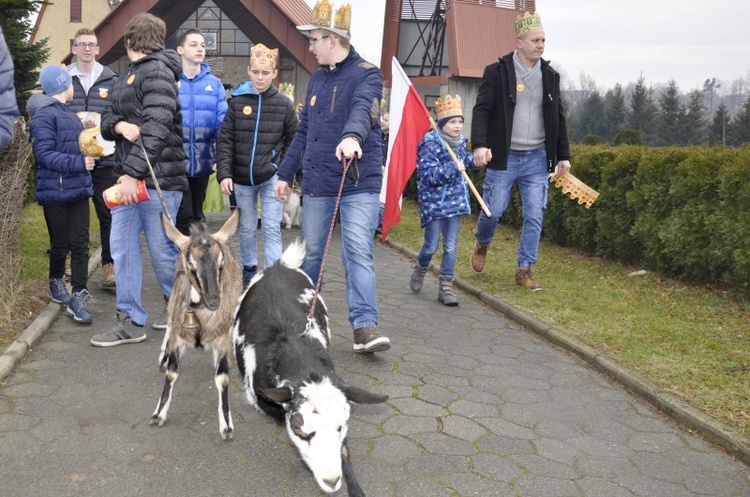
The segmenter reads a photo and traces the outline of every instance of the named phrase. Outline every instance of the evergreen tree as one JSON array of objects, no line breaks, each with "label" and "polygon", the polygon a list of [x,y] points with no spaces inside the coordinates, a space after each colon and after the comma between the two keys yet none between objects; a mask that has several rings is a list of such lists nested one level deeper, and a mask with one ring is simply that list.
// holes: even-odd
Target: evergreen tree
[{"label": "evergreen tree", "polygon": [[44,2],[32,0],[0,0],[0,22],[9,51],[14,64],[14,79],[18,108],[22,115],[26,115],[26,103],[29,97],[29,91],[37,86],[39,70],[48,57],[47,39],[28,45],[32,28],[31,17]]},{"label": "evergreen tree", "polygon": [[605,112],[604,101],[597,90],[592,90],[584,101],[576,116],[571,135],[571,139],[575,141],[580,141],[584,136],[591,135],[595,135],[602,136],[605,131]]},{"label": "evergreen tree", "polygon": [[640,131],[644,138],[646,144],[651,144],[654,140],[653,134],[655,126],[657,114],[657,108],[653,100],[651,90],[645,86],[645,78],[641,75],[635,85],[631,98],[631,109],[628,121],[628,128]]},{"label": "evergreen tree", "polygon": [[680,101],[679,91],[675,80],[671,80],[659,99],[659,113],[657,119],[657,128],[656,133],[653,139],[653,144],[657,146],[667,146],[681,143],[683,130],[681,129],[685,121],[685,110]]},{"label": "evergreen tree", "polygon": [[745,143],[750,143],[750,98],[745,100],[745,101],[740,111],[735,118],[731,127],[728,133],[728,140],[732,146],[739,146]]},{"label": "evergreen tree", "polygon": [[625,98],[621,84],[617,83],[613,90],[608,91],[605,98],[605,132],[603,136],[606,141],[613,142],[614,138],[620,130],[625,128],[628,119],[627,110],[625,102]]},{"label": "evergreen tree", "polygon": [[682,134],[684,138],[681,143],[687,145],[698,145],[707,143],[707,134],[706,109],[702,91],[695,90],[689,94],[689,101],[685,115],[685,121]]},{"label": "evergreen tree", "polygon": [[718,106],[713,119],[712,123],[709,128],[708,137],[709,146],[725,145],[726,143],[727,130],[730,129],[730,118],[727,107],[723,101]]}]

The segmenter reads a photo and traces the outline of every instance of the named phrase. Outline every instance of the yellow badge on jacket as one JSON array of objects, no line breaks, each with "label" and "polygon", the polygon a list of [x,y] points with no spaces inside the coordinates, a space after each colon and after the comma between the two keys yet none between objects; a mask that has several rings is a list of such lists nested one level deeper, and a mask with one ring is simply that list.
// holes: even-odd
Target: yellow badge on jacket
[{"label": "yellow badge on jacket", "polygon": [[525,85],[520,83],[518,83],[516,88],[518,93],[523,93],[525,90]]},{"label": "yellow badge on jacket", "polygon": [[314,95],[311,97],[310,104],[311,107],[315,105],[316,100],[316,96]]},{"label": "yellow badge on jacket", "polygon": [[252,112],[252,107],[248,105],[243,107],[242,111],[244,115],[250,115]]},{"label": "yellow badge on jacket", "polygon": [[109,93],[107,88],[99,88],[99,93],[98,93],[100,98],[105,99],[108,97]]},{"label": "yellow badge on jacket", "polygon": [[133,84],[135,78],[135,74],[133,74],[129,76],[126,82],[127,82],[128,86],[129,85]]}]

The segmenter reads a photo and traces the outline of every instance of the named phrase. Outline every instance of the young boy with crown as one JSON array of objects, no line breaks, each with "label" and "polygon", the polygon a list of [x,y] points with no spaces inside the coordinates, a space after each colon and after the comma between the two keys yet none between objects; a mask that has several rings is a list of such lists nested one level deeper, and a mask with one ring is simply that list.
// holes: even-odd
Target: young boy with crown
[{"label": "young boy with crown", "polygon": [[[458,306],[458,300],[452,286],[455,276],[456,253],[461,217],[470,213],[469,189],[462,174],[466,167],[474,167],[473,155],[466,148],[467,139],[460,134],[464,123],[461,96],[438,98],[435,107],[438,131],[433,130],[427,133],[418,145],[417,182],[421,224],[425,231],[423,246],[419,253],[414,270],[410,280],[410,289],[415,292],[421,291],[425,274],[433,257],[437,250],[441,235],[443,240],[443,254],[440,268],[438,300],[446,306]],[[450,155],[448,147],[452,150],[457,160]]]},{"label": "young boy with crown", "polygon": [[233,91],[220,133],[217,158],[217,177],[223,193],[229,195],[234,192],[237,204],[241,208],[240,223],[240,246],[244,280],[249,282],[256,273],[258,266],[257,235],[257,207],[259,197],[261,204],[261,225],[264,247],[264,267],[268,267],[280,257],[282,252],[281,223],[283,205],[275,200],[274,190],[278,179],[276,173],[291,144],[297,130],[298,122],[292,100],[281,93],[273,83],[278,74],[279,50],[257,44],[252,47],[247,72],[251,80],[241,84]]}]

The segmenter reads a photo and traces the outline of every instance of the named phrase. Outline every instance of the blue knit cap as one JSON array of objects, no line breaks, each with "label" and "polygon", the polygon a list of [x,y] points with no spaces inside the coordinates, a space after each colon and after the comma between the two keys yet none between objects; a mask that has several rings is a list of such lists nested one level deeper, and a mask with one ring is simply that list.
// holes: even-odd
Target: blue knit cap
[{"label": "blue knit cap", "polygon": [[440,129],[441,129],[452,119],[456,117],[460,117],[463,122],[463,117],[461,116],[449,116],[451,117],[446,117],[442,119],[438,120],[437,124]]},{"label": "blue knit cap", "polygon": [[47,95],[51,96],[64,92],[72,83],[72,78],[66,69],[57,65],[48,65],[41,70],[39,78],[44,91]]}]

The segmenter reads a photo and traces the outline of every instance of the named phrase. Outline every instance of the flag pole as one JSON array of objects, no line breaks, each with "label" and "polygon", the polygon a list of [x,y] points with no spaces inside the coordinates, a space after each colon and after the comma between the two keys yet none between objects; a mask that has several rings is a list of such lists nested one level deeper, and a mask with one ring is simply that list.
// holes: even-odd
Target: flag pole
[{"label": "flag pole", "polygon": [[[467,183],[482,209],[487,217],[492,217],[489,209],[483,200],[481,196],[475,187],[465,170],[461,171],[463,177]],[[441,136],[440,138],[443,143],[448,151],[452,159],[456,162],[458,162],[458,160],[450,146],[447,144]],[[430,115],[430,123],[433,129],[437,132],[439,137],[439,130],[433,118]]]}]

